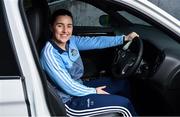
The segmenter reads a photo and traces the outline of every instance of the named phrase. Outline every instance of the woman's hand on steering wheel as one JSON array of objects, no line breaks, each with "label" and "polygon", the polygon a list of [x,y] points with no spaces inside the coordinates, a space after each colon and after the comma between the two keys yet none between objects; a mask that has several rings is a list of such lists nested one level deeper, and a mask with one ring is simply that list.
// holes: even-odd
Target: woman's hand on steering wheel
[{"label": "woman's hand on steering wheel", "polygon": [[124,41],[131,41],[137,37],[139,38],[139,36],[136,32],[132,32],[127,35],[125,37]]}]

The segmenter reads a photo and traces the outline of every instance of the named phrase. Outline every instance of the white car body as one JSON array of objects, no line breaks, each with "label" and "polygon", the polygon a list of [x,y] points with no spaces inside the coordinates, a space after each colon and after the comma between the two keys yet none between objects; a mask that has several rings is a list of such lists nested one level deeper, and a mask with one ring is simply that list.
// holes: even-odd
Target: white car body
[{"label": "white car body", "polygon": [[[46,104],[45,98],[43,93],[42,84],[34,61],[27,37],[22,20],[19,7],[18,4],[19,0],[15,0],[7,1],[9,0],[4,0],[4,3],[7,14],[7,18],[12,34],[13,41],[14,45],[23,74],[26,79],[25,80],[27,91],[27,95],[29,100],[31,113],[32,116],[49,116],[49,113],[48,108]],[[1,83],[1,88],[3,84],[7,88],[6,90],[2,90],[2,88],[0,89],[3,96],[7,96],[3,94],[5,94],[9,93],[10,97],[15,97],[10,100],[6,100],[4,103],[2,106],[0,105],[1,110],[4,110],[1,112],[0,110],[0,116],[10,115],[19,116],[19,115],[24,116],[28,116],[27,109],[25,102],[25,98],[21,97],[20,98],[18,93],[12,96],[13,92],[17,92],[15,87],[11,88],[12,86],[11,84],[7,83]],[[18,111],[13,111],[15,110],[20,106],[22,105],[23,102],[23,108],[19,108]],[[21,84],[18,84],[20,90],[21,89],[23,88]],[[15,89],[7,92],[8,88],[13,89]],[[13,84],[17,84],[17,81],[14,81]],[[7,105],[9,107],[3,106],[3,105]],[[15,100],[17,99],[22,99],[20,100]],[[25,95],[21,94],[21,96]],[[2,101],[4,100],[0,100],[0,102]],[[22,103],[17,103],[20,102]]]}]

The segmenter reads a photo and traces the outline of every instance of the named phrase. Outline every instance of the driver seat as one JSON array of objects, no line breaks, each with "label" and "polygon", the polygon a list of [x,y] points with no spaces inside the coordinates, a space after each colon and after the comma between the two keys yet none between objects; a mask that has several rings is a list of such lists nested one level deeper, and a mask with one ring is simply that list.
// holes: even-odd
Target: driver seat
[{"label": "driver seat", "polygon": [[[38,51],[39,54],[43,46],[47,40],[44,40],[44,42],[40,41],[40,39],[45,39],[50,36],[46,35],[43,36],[43,31],[48,32],[48,29],[43,27],[47,26],[46,25],[46,23],[44,19],[43,11],[39,8],[31,8],[26,11],[27,16],[30,28],[34,43],[35,43],[37,51]],[[43,74],[46,78],[44,83],[47,85],[44,85],[47,92],[47,96],[46,96],[48,101],[47,102],[50,108],[49,108],[52,115],[53,116],[66,116],[66,113],[65,106],[62,101],[57,94],[55,88],[50,81],[50,79],[46,73],[44,71]],[[43,37],[46,36],[46,38]]]}]

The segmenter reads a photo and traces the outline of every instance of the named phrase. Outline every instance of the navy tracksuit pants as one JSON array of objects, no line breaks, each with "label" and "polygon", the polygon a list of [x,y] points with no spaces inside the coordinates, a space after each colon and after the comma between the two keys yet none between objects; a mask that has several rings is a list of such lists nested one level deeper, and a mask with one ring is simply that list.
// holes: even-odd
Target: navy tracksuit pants
[{"label": "navy tracksuit pants", "polygon": [[106,91],[111,94],[110,95],[104,94],[91,94],[86,96],[78,97],[73,97],[71,101],[70,101],[65,104],[68,116],[92,116],[104,114],[109,113],[119,113],[123,115],[124,116],[135,116],[137,115],[135,111],[133,106],[127,97],[130,97],[129,89],[129,85],[127,80],[122,80],[106,78],[100,78],[98,79],[87,81],[84,82],[84,85],[91,87],[93,87],[106,86],[105,91]]}]

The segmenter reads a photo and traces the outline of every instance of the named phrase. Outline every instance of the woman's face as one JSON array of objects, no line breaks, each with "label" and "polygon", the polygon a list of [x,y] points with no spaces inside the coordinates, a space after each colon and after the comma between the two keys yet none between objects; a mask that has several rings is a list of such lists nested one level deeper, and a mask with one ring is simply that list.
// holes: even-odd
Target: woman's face
[{"label": "woman's face", "polygon": [[60,15],[62,16],[58,16],[52,26],[53,38],[57,43],[62,44],[66,44],[67,40],[68,41],[72,34],[73,29],[73,25],[72,18],[70,16],[64,15]]}]

